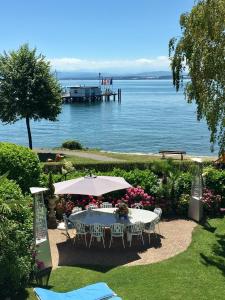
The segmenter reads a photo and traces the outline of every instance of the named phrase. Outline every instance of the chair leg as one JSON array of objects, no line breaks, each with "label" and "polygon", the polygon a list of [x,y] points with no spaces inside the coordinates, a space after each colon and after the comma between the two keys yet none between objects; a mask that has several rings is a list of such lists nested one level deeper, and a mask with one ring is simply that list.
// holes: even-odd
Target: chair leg
[{"label": "chair leg", "polygon": [[149,246],[150,244],[150,231],[148,234]]},{"label": "chair leg", "polygon": [[84,235],[85,239],[85,244],[87,248],[87,243],[86,234]]},{"label": "chair leg", "polygon": [[104,237],[102,235],[103,246],[105,249],[105,246]]},{"label": "chair leg", "polygon": [[110,249],[111,247],[112,239],[112,235],[111,237],[109,247]]},{"label": "chair leg", "polygon": [[143,233],[142,235],[141,233],[141,237],[143,245],[144,245]]},{"label": "chair leg", "polygon": [[125,248],[124,240],[123,236],[122,239],[123,247]]},{"label": "chair leg", "polygon": [[132,239],[132,235],[130,235],[130,245],[129,245],[131,248]]},{"label": "chair leg", "polygon": [[92,234],[90,240],[89,244],[89,248],[90,248],[92,240]]}]

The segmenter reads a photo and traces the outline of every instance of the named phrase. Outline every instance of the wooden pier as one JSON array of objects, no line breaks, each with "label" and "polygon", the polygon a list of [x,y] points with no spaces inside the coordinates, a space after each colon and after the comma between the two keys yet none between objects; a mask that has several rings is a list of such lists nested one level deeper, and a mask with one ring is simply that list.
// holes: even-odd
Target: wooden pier
[{"label": "wooden pier", "polygon": [[83,87],[79,86],[81,87],[69,87],[67,91],[62,94],[62,103],[72,103],[83,102],[87,103],[94,102],[98,102],[107,101],[105,102],[114,101],[118,100],[118,103],[121,103],[121,89],[118,89],[117,92],[113,91],[110,89],[106,89],[103,91],[100,89],[96,87]]}]

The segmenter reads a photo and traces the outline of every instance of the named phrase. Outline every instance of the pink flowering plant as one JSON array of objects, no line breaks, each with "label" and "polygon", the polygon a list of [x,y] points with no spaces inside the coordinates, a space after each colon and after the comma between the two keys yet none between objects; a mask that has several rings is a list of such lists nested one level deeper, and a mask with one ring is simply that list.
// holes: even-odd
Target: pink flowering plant
[{"label": "pink flowering plant", "polygon": [[72,209],[73,209],[75,205],[73,201],[69,200],[67,201],[63,198],[61,198],[57,201],[56,206],[56,212],[58,219],[61,219],[63,214],[65,213],[66,215],[70,215],[72,213]]},{"label": "pink flowering plant", "polygon": [[154,197],[146,193],[145,192],[143,188],[139,186],[135,187],[132,187],[126,190],[126,194],[119,200],[114,200],[113,203],[116,207],[116,203],[118,203],[121,201],[127,204],[129,208],[130,207],[133,207],[135,203],[139,203],[146,209],[153,209],[155,205],[155,201]]},{"label": "pink flowering plant", "polygon": [[220,195],[216,195],[212,190],[206,188],[203,192],[203,196],[202,200],[203,204],[205,210],[208,215],[213,216],[217,215],[219,212],[221,201],[221,197]]},{"label": "pink flowering plant", "polygon": [[86,207],[90,204],[96,204],[97,202],[93,196],[81,196],[79,197],[74,200],[75,206],[81,207],[82,209],[86,209]]}]

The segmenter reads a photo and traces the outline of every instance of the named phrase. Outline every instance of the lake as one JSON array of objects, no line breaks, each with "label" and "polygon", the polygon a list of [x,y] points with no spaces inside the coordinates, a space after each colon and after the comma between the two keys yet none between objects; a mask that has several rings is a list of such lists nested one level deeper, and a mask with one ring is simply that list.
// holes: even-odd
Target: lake
[{"label": "lake", "polygon": [[[85,147],[98,148],[109,151],[145,153],[157,153],[161,149],[174,149],[187,151],[187,154],[198,155],[212,155],[210,151],[209,134],[205,121],[198,122],[196,118],[196,108],[194,104],[188,104],[185,99],[182,91],[177,93],[172,85],[171,80],[118,80],[113,82],[113,89],[121,88],[122,92],[122,100],[120,104],[116,101],[87,104],[82,103],[72,104],[64,104],[60,115],[57,122],[51,122],[43,120],[31,123],[31,127],[33,139],[33,147],[53,147],[60,146],[62,142],[68,139],[74,139],[79,140]],[[2,125],[0,122],[0,140],[13,142],[19,144],[28,145],[25,120],[21,120],[12,125]],[[71,80],[69,81],[61,81],[63,86],[80,84],[91,85],[98,85],[98,80]]]}]

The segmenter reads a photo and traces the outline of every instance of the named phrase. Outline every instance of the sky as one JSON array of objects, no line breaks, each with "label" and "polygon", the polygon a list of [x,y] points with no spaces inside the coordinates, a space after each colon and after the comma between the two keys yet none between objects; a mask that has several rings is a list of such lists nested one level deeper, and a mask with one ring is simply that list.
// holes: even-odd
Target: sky
[{"label": "sky", "polygon": [[52,68],[61,71],[85,71],[102,72],[106,71],[117,72],[136,72],[169,70],[168,49],[169,38],[181,36],[179,18],[182,13],[190,11],[194,4],[195,0],[85,0],[0,0],[0,52],[18,49],[21,44],[28,43],[31,48],[36,47],[38,53],[42,53],[51,62]]}]

